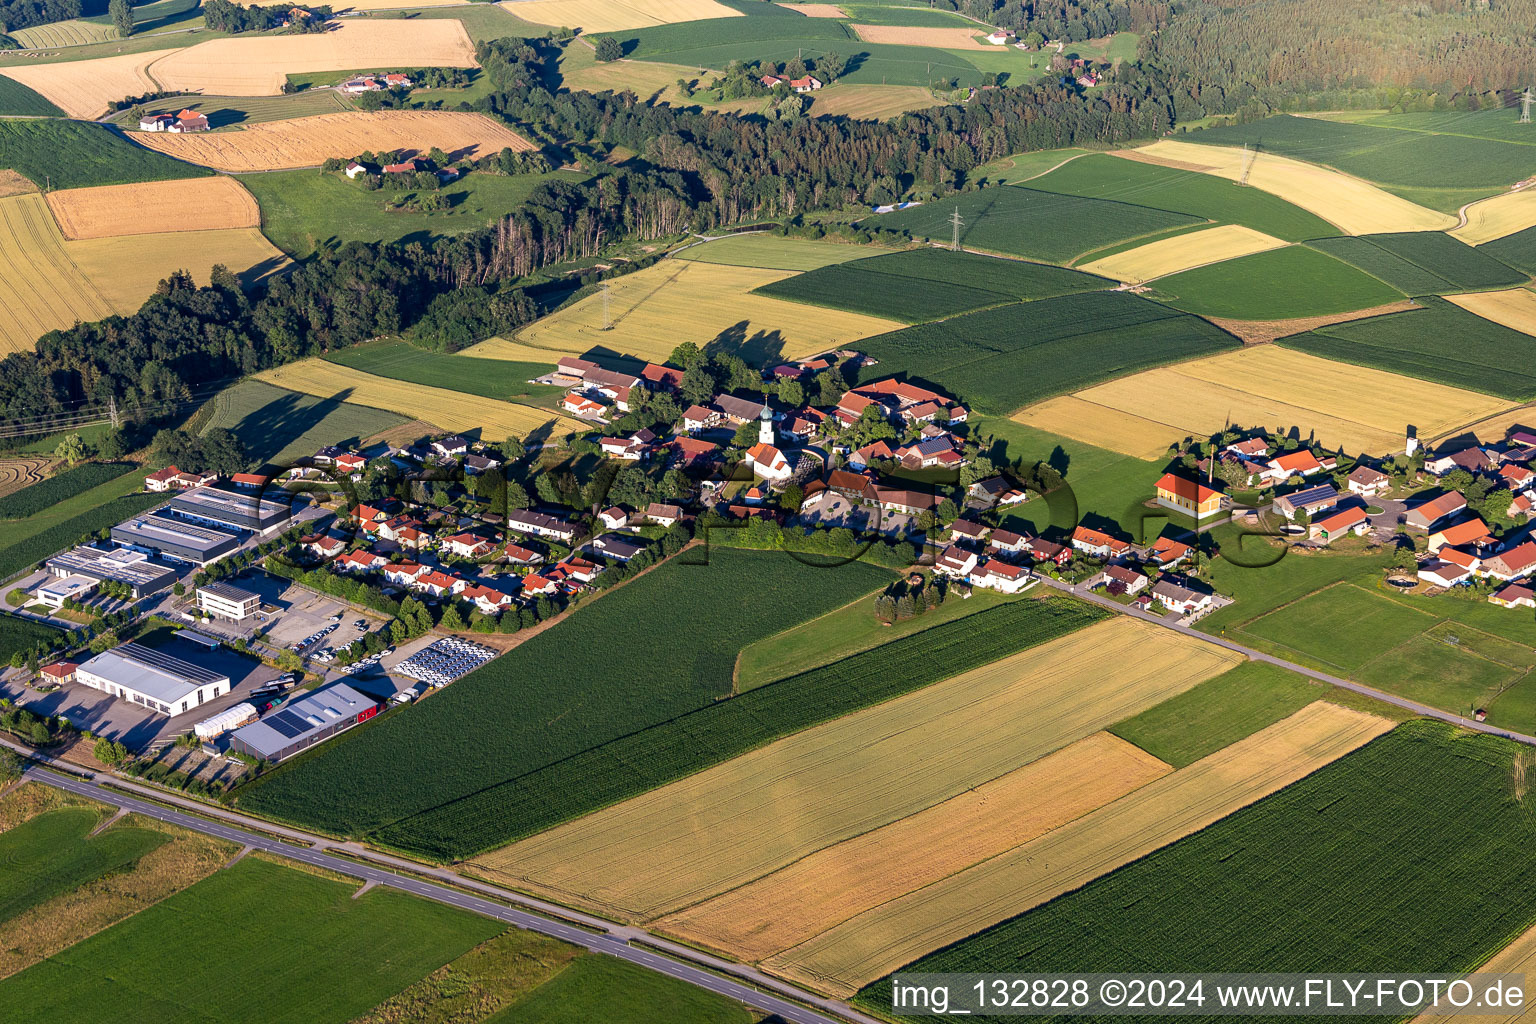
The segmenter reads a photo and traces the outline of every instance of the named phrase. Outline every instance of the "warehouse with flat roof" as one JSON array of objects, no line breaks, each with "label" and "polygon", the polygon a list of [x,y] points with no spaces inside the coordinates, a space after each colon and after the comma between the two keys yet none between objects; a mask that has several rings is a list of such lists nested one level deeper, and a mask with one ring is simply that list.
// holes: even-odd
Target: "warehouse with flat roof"
[{"label": "warehouse with flat roof", "polygon": [[240,544],[240,536],[226,529],[217,529],[164,514],[159,511],[124,521],[113,527],[111,535],[113,541],[127,548],[181,560],[200,566],[209,564],[237,549]]},{"label": "warehouse with flat roof", "polygon": [[88,546],[81,546],[51,557],[45,564],[51,574],[61,579],[77,576],[88,578],[98,583],[112,581],[129,587],[133,597],[137,599],[167,588],[175,582],[178,573],[173,567],[157,562],[145,552],[128,548],[106,550]]},{"label": "warehouse with flat roof", "polygon": [[97,655],[77,667],[74,680],[118,698],[171,717],[187,713],[231,690],[230,677],[168,654],[134,643],[127,643]]},{"label": "warehouse with flat roof", "polygon": [[344,683],[334,683],[292,702],[255,723],[242,727],[231,734],[230,749],[270,762],[280,761],[376,715],[379,707],[377,702]]},{"label": "warehouse with flat roof", "polygon": [[167,507],[177,514],[219,528],[227,528],[265,535],[284,526],[293,518],[291,508],[287,504],[262,498],[255,494],[228,491],[215,487],[200,487],[178,494]]}]

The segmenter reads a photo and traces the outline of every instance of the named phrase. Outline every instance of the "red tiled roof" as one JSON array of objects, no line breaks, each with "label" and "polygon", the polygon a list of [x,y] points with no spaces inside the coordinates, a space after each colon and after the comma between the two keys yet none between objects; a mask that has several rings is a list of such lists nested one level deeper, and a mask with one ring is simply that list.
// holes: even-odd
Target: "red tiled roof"
[{"label": "red tiled roof", "polygon": [[1168,472],[1156,484],[1157,489],[1170,492],[1181,498],[1201,503],[1221,493],[1198,482]]}]

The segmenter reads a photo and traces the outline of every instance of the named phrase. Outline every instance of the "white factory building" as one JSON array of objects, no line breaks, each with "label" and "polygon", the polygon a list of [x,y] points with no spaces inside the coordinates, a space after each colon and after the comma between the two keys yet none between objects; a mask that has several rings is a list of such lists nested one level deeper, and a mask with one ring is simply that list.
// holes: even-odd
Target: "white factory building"
[{"label": "white factory building", "polygon": [[229,677],[135,643],[128,643],[97,655],[77,667],[75,681],[170,717],[186,713],[229,692],[232,686]]}]

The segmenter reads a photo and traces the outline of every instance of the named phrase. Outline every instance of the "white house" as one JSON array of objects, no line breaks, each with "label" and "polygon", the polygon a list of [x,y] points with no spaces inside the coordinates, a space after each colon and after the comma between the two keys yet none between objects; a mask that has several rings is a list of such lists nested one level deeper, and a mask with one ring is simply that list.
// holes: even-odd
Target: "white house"
[{"label": "white house", "polygon": [[793,474],[793,467],[779,449],[773,445],[760,442],[747,450],[744,461],[750,466],[757,477],[774,482],[788,480]]}]

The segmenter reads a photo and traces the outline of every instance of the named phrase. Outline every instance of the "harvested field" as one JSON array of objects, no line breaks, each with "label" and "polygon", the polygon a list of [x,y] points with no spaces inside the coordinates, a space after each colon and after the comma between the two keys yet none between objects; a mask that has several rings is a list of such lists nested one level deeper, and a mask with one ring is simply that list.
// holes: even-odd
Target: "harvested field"
[{"label": "harvested field", "polygon": [[[1483,1006],[1493,1005],[1482,1001],[1492,984],[1494,976],[1507,974],[1536,975],[1536,927],[1532,927],[1499,952],[1485,964],[1478,968],[1478,974],[1488,979],[1482,980],[1476,976],[1471,980],[1473,997],[1479,1001],[1471,1005]],[[1477,1024],[1527,1024],[1536,1018],[1536,1008],[1528,1004],[1498,1014],[1489,1009],[1476,1014]],[[1412,1020],[1412,1024],[1444,1024],[1449,1007],[1438,1012],[1429,1009]],[[1463,998],[1459,992],[1457,998]]]},{"label": "harvested field", "polygon": [[[450,19],[425,20],[355,19],[337,25],[329,31],[295,36],[239,37],[216,39],[172,52],[156,61],[148,71],[163,90],[235,96],[279,95],[288,74],[338,71],[389,66],[414,67],[428,66],[477,67],[472,43],[460,22]],[[118,89],[113,98],[131,94]]]},{"label": "harvested field", "polygon": [[860,314],[829,310],[750,293],[759,286],[790,276],[788,272],[680,261],[666,261],[607,283],[611,330],[604,330],[604,299],[600,290],[521,330],[516,340],[560,354],[581,355],[598,347],[657,362],[665,360],[680,341],[688,341],[741,355],[748,363],[797,358],[832,348],[852,347],[861,339],[901,328],[897,322]]},{"label": "harvested field", "polygon": [[642,28],[698,20],[743,16],[743,12],[710,0],[511,0],[500,5],[522,20],[542,25],[571,27],[586,34]]},{"label": "harvested field", "polygon": [[980,28],[920,27],[854,24],[849,27],[856,33],[858,38],[868,43],[920,46],[951,50],[975,50],[995,52],[1000,49],[979,39]]},{"label": "harvested field", "polygon": [[576,421],[539,409],[443,389],[423,386],[369,374],[317,358],[310,358],[258,373],[257,379],[292,391],[390,411],[412,418],[422,419],[443,429],[457,432],[478,431],[484,439],[500,441],[510,437],[524,437],[543,428],[558,433],[584,428]]},{"label": "harvested field", "polygon": [[564,354],[526,345],[499,337],[493,337],[460,351],[456,354],[474,358],[493,359],[542,364],[553,368],[559,357]]},{"label": "harvested field", "polygon": [[0,497],[6,496],[23,488],[42,481],[47,475],[49,470],[58,460],[46,457],[21,457],[0,459]]},{"label": "harvested field", "polygon": [[835,4],[819,3],[780,3],[779,5],[787,9],[801,14],[807,17],[844,19],[848,17],[847,13],[840,7]]},{"label": "harvested field", "polygon": [[39,191],[38,187],[26,177],[18,172],[7,168],[0,168],[0,199]]},{"label": "harvested field", "polygon": [[1418,308],[1412,300],[1406,299],[1376,307],[1322,316],[1275,320],[1255,321],[1208,317],[1216,325],[1240,338],[1247,344],[1260,344],[1338,324]]},{"label": "harvested field", "polygon": [[1047,902],[1121,866],[1195,832],[1323,767],[1392,728],[1390,720],[1318,701],[1279,722],[1016,849],[856,917],[764,963],[775,974],[843,996],[922,955]]},{"label": "harvested field", "polygon": [[47,331],[67,327],[78,321],[94,321],[110,315],[114,308],[66,251],[64,240],[41,194],[29,194],[0,199],[0,352],[30,351],[39,337]]},{"label": "harvested field", "polygon": [[223,265],[250,284],[287,264],[287,258],[254,227],[197,232],[194,240],[185,231],[86,239],[66,243],[66,252],[114,310],[124,314],[136,311],[165,277],[177,270],[187,270],[199,284],[207,284],[214,265]]},{"label": "harvested field", "polygon": [[569,54],[561,66],[563,86],[573,91],[601,92],[605,90],[620,91],[628,89],[644,100],[661,94],[672,103],[685,103],[675,86],[679,79],[691,81],[699,79],[699,68],[651,61],[619,60],[611,62],[596,62],[576,67]]},{"label": "harvested field", "polygon": [[1168,765],[1136,747],[1105,732],[1098,732],[974,789],[888,825],[821,850],[760,879],[659,921],[659,928],[754,963],[796,945],[845,920],[1045,834],[1172,771]]},{"label": "harvested field", "polygon": [[688,247],[677,252],[674,258],[687,261],[790,271],[809,271],[832,265],[891,253],[896,250],[873,244],[864,245],[785,237],[766,232],[751,232],[731,235]]},{"label": "harvested field", "polygon": [[352,11],[366,12],[407,8],[412,9],[467,5],[472,0],[342,0],[332,9],[337,13]]},{"label": "harvested field", "polygon": [[1115,617],[1062,638],[787,738],[680,781],[482,857],[475,863],[517,886],[633,919],[654,918],[742,885],[810,854],[941,803],[1217,675],[1240,659],[1228,652],[1125,617]]},{"label": "harvested field", "polygon": [[1028,408],[1012,417],[1017,421],[1142,458],[1185,436],[1213,434],[1231,421],[1243,426],[1300,427],[1329,447],[1342,445],[1351,452],[1385,453],[1401,449],[1406,410],[1410,410],[1422,436],[1429,437],[1508,408],[1507,402],[1481,394],[1374,369],[1342,363],[1275,346],[1257,346],[1131,375]]},{"label": "harvested field", "polygon": [[184,51],[168,49],[100,58],[86,61],[72,61],[32,66],[8,66],[0,69],[1,74],[30,88],[75,118],[93,119],[105,113],[109,104],[122,98],[160,91],[161,87],[146,69],[158,59]]},{"label": "harvested field", "polygon": [[[1249,184],[1269,192],[1319,216],[1352,235],[1385,232],[1445,230],[1455,226],[1456,219],[1409,202],[1360,179],[1324,167],[1263,152],[1253,162],[1248,178]],[[1234,180],[1243,178],[1244,156],[1243,149],[1162,140],[1133,151],[1134,159],[1212,174]]]},{"label": "harvested field", "polygon": [[1472,313],[1485,319],[1528,335],[1536,336],[1536,293],[1526,288],[1515,288],[1510,290],[1445,296],[1447,300]]},{"label": "harvested field", "polygon": [[941,104],[929,89],[918,86],[882,85],[843,85],[839,84],[814,93],[810,110],[811,116],[842,116],[865,120],[883,120],[893,118],[910,111],[924,109]]},{"label": "harvested field", "polygon": [[115,27],[105,19],[100,23],[78,18],[61,21],[51,22],[26,28],[12,30],[8,33],[23,49],[44,49],[106,42],[118,38]]},{"label": "harvested field", "polygon": [[185,179],[48,192],[46,200],[65,238],[72,240],[159,233],[166,224],[164,217],[146,216],[146,211],[196,211],[194,215],[177,217],[191,231],[260,227],[260,213],[253,196],[234,179],[221,176]]},{"label": "harvested field", "polygon": [[452,160],[475,159],[509,148],[519,152],[533,148],[526,139],[483,114],[439,111],[387,110],[375,112],[346,112],[255,124],[235,132],[187,134],[134,133],[133,140],[173,157],[228,172],[262,171],[320,166],[329,157],[349,157],[365,151],[403,150],[408,154],[425,154],[434,147],[442,148]]},{"label": "harvested field", "polygon": [[1472,245],[1479,245],[1531,227],[1536,226],[1536,189],[1527,189],[1492,197],[1469,205],[1465,211],[1467,225],[1450,230],[1451,234]]},{"label": "harvested field", "polygon": [[1281,247],[1288,243],[1241,225],[1227,224],[1154,242],[1080,265],[1077,269],[1131,283],[1138,283],[1201,266]]}]

